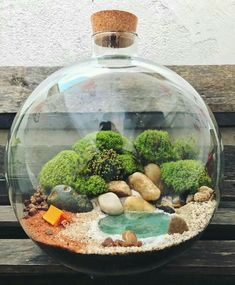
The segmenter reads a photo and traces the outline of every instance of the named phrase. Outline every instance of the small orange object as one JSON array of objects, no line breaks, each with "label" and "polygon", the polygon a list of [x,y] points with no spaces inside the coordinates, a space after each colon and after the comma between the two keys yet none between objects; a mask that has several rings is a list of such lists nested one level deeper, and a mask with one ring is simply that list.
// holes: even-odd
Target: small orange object
[{"label": "small orange object", "polygon": [[43,219],[49,223],[50,224],[54,226],[56,226],[60,225],[62,221],[67,219],[67,215],[61,210],[52,205],[51,205],[48,210],[43,216]]}]

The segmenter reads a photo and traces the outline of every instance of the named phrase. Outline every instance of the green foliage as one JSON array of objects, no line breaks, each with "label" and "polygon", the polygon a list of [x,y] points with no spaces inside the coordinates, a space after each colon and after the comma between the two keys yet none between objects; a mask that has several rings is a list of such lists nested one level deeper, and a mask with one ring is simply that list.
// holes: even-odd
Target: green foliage
[{"label": "green foliage", "polygon": [[152,130],[146,130],[138,135],[135,140],[134,145],[138,154],[142,160],[146,163],[147,162],[151,162],[159,164],[175,159],[175,155],[174,152],[173,147],[170,141],[169,135],[166,131]]},{"label": "green foliage", "polygon": [[194,140],[191,138],[179,138],[181,139],[177,139],[174,144],[174,149],[176,156],[176,158],[180,160],[191,159],[196,159],[197,156],[199,151],[198,150],[196,146],[195,140]]},{"label": "green foliage", "polygon": [[77,170],[78,169],[79,157],[77,153],[71,150],[64,150],[59,153],[44,165],[41,170],[39,174],[39,181],[40,185],[46,189],[50,189],[56,186],[61,184],[68,185],[72,185],[76,178]]},{"label": "green foliage", "polygon": [[93,158],[88,163],[87,169],[89,174],[98,175],[105,179],[105,181],[117,180],[122,178],[123,176],[123,171],[122,164],[119,158],[118,159],[118,155],[114,150],[110,149],[112,150],[105,150],[99,153],[95,154]]},{"label": "green foliage", "polygon": [[96,140],[96,136],[97,132],[95,132],[90,134],[89,134],[84,137],[83,138],[78,140],[73,146],[72,149],[80,155],[86,154],[88,157],[91,153],[92,154],[97,151],[95,140]]},{"label": "green foliage", "polygon": [[124,143],[124,139],[122,135],[117,132],[111,131],[99,131],[98,133],[97,131],[96,141],[96,145],[99,150],[107,150],[112,149],[118,152],[122,152]]},{"label": "green foliage", "polygon": [[79,174],[83,174],[85,175],[87,171],[87,165],[88,161],[90,161],[97,152],[98,150],[96,146],[96,138],[97,132],[93,132],[93,133],[87,135],[83,138],[79,140],[74,144],[72,148],[75,152],[79,154],[79,159],[78,172]]},{"label": "green foliage", "polygon": [[165,163],[161,165],[161,177],[165,185],[170,188],[176,193],[181,193],[186,191],[190,191],[191,193],[195,193],[199,187],[205,185],[210,186],[211,182],[210,178],[206,172],[204,165],[200,161],[192,160],[180,160],[178,161]]},{"label": "green foliage", "polygon": [[107,191],[107,186],[105,180],[101,177],[97,175],[93,175],[88,178],[80,177],[76,180],[76,181],[74,185],[76,190],[80,192],[78,193],[84,194],[90,196],[96,196],[103,193]]},{"label": "green foliage", "polygon": [[135,172],[143,170],[141,168],[141,167],[136,158],[131,152],[125,152],[125,153],[118,156],[118,158],[121,162],[124,174],[125,178],[126,177],[134,173]]}]

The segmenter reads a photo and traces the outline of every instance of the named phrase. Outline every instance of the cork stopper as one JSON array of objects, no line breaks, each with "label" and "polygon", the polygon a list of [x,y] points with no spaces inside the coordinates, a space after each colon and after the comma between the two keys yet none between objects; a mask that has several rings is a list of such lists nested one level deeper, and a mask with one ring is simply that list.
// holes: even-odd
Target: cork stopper
[{"label": "cork stopper", "polygon": [[105,10],[94,13],[91,17],[91,18],[93,33],[106,32],[127,32],[136,33],[136,30],[138,18],[133,14],[126,11],[114,10]]}]

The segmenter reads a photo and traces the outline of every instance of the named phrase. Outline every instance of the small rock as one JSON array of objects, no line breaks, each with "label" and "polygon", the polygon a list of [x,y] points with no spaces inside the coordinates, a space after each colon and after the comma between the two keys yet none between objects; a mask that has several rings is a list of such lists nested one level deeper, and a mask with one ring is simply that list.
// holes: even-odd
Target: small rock
[{"label": "small rock", "polygon": [[174,208],[179,208],[185,204],[185,199],[182,199],[178,194],[176,197],[175,195],[172,199],[172,203],[174,204],[172,204]]},{"label": "small rock", "polygon": [[121,247],[125,245],[125,242],[122,240],[117,239],[115,240],[114,241],[114,246],[121,246]]},{"label": "small rock", "polygon": [[141,242],[143,241],[137,241],[137,244],[136,242],[135,246],[140,247],[141,247],[143,243]]},{"label": "small rock", "polygon": [[30,201],[32,204],[36,204],[36,202],[37,202],[35,197],[33,195],[30,199]]},{"label": "small rock", "polygon": [[187,225],[184,219],[179,216],[175,215],[173,216],[172,216],[169,226],[168,230],[168,234],[173,234],[178,233],[182,234],[184,232],[189,230]]},{"label": "small rock", "polygon": [[176,209],[180,208],[181,206],[182,208],[182,204],[178,203],[180,204],[172,204],[172,206]]},{"label": "small rock", "polygon": [[46,211],[50,208],[49,207],[48,205],[42,205],[41,208],[41,210]]},{"label": "small rock", "polygon": [[162,210],[167,213],[171,214],[175,213],[175,211],[172,207],[168,206],[159,206],[158,209]]},{"label": "small rock", "polygon": [[112,247],[114,244],[114,242],[112,238],[109,237],[107,238],[102,242],[102,246],[107,247]]},{"label": "small rock", "polygon": [[209,193],[210,195],[214,193],[214,190],[207,186],[201,186],[198,190],[198,192]]},{"label": "small rock", "polygon": [[31,217],[27,214],[26,213],[23,217],[23,219],[27,219]]},{"label": "small rock", "polygon": [[29,209],[28,215],[30,216],[34,216],[37,212],[37,209],[36,208],[33,208]]},{"label": "small rock", "polygon": [[195,193],[194,197],[194,201],[197,202],[203,202],[211,200],[210,199],[210,195],[211,197],[210,193],[206,192],[199,192]]},{"label": "small rock", "polygon": [[37,197],[36,200],[37,203],[39,203],[43,202],[43,198],[41,197]]},{"label": "small rock", "polygon": [[135,173],[130,176],[129,175],[128,182],[131,188],[140,193],[143,198],[147,201],[151,201],[158,200],[161,194],[161,192],[160,190],[147,176],[140,172],[135,172]]},{"label": "small rock", "polygon": [[137,244],[137,238],[134,232],[129,230],[127,231],[126,231],[122,233],[122,237],[125,242],[125,245],[129,246],[133,246],[133,245]]},{"label": "small rock", "polygon": [[75,213],[82,212],[88,212],[92,210],[93,208],[92,204],[86,195],[81,195],[79,194],[70,187],[65,185],[57,185],[52,189],[50,194],[47,199],[48,203],[53,205],[59,208],[60,209],[70,211]]},{"label": "small rock", "polygon": [[108,191],[115,193],[117,196],[122,197],[129,196],[131,195],[131,191],[129,187],[125,181],[112,181],[108,183]]},{"label": "small rock", "polygon": [[161,206],[167,206],[172,207],[172,197],[170,196],[164,196],[163,198],[162,196],[161,202]]},{"label": "small rock", "polygon": [[209,187],[205,186],[201,186],[198,190],[198,192],[194,194],[194,201],[197,202],[203,202],[211,200],[214,198],[214,190]]},{"label": "small rock", "polygon": [[194,196],[195,195],[189,194],[186,199],[186,204],[191,203],[189,202],[193,202]]},{"label": "small rock", "polygon": [[31,204],[28,205],[28,207],[29,209],[34,208],[36,208],[36,205],[35,205],[31,203]]},{"label": "small rock", "polygon": [[160,167],[157,165],[153,163],[150,163],[144,167],[144,172],[147,177],[156,185],[159,186],[161,175]]},{"label": "small rock", "polygon": [[47,229],[46,231],[45,229],[45,234],[48,235],[53,235],[54,234],[52,230],[51,229]]},{"label": "small rock", "polygon": [[181,202],[181,200],[179,196],[174,196],[172,199],[172,203],[175,204],[180,204]]},{"label": "small rock", "polygon": [[124,211],[128,211],[145,212],[154,212],[156,208],[152,205],[146,201],[142,198],[140,197],[130,196],[125,199],[124,206]]},{"label": "small rock", "polygon": [[132,196],[141,197],[140,193],[132,189],[131,192],[131,194]]},{"label": "small rock", "polygon": [[98,197],[98,200],[101,210],[107,214],[112,215],[119,215],[123,213],[123,207],[120,200],[117,195],[111,192],[109,192],[104,194],[103,194]]}]

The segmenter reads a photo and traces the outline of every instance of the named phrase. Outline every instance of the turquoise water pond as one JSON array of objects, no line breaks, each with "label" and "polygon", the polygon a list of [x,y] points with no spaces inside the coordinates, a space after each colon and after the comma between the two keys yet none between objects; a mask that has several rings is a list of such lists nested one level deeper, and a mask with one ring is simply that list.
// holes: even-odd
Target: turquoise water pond
[{"label": "turquoise water pond", "polygon": [[107,216],[103,218],[99,222],[99,229],[105,233],[112,235],[117,234],[122,234],[125,230],[130,230],[134,231],[138,238],[143,238],[159,236],[167,233],[170,220],[170,216],[166,214],[162,213],[149,213],[129,212],[131,213],[126,213],[116,216]]}]

